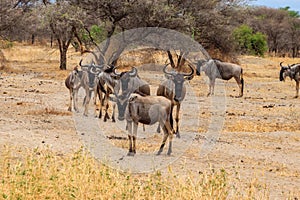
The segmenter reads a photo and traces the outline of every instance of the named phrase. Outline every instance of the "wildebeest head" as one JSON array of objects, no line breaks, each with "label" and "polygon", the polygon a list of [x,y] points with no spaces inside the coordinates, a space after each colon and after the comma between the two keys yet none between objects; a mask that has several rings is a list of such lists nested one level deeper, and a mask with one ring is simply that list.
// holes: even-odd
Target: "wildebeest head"
[{"label": "wildebeest head", "polygon": [[281,69],[279,75],[279,80],[281,81],[285,81],[285,79],[288,75],[289,77],[291,72],[290,71],[290,66],[283,66],[282,63],[284,62],[280,62],[280,65]]},{"label": "wildebeest head", "polygon": [[130,80],[133,78],[137,77],[137,69],[133,67],[132,70],[124,72],[117,72],[115,67],[113,73],[115,77],[114,78],[118,80],[118,82],[115,87],[114,90],[115,93],[118,110],[118,118],[120,121],[124,120],[124,116],[126,108],[128,103],[128,99],[131,93],[135,91],[136,88],[133,88],[133,85],[130,84]]},{"label": "wildebeest head", "polygon": [[186,80],[190,80],[193,78],[194,70],[192,66],[188,65],[191,70],[191,72],[189,73],[182,73],[174,71],[168,72],[166,69],[168,65],[166,65],[163,69],[163,71],[168,79],[172,81],[174,83],[175,89],[174,100],[178,102],[183,100],[184,96],[182,93],[183,93],[183,89],[184,81]]},{"label": "wildebeest head", "polygon": [[204,60],[198,60],[197,64],[196,67],[197,65],[196,69],[196,73],[199,77],[201,74],[201,68],[204,64],[205,63],[207,62]]},{"label": "wildebeest head", "polygon": [[105,65],[96,65],[92,60],[91,64],[88,64],[82,65],[82,58],[79,63],[79,64],[83,70],[87,71],[88,73],[89,83],[89,87],[92,88],[94,87],[95,79],[96,76],[103,71],[104,71],[104,69]]}]

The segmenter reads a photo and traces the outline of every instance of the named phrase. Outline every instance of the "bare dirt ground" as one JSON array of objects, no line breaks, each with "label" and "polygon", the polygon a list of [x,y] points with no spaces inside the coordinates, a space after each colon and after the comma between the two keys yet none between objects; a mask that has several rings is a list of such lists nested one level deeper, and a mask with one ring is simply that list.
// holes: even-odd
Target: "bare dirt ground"
[{"label": "bare dirt ground", "polygon": [[[260,58],[249,56],[244,56],[239,59],[244,70],[245,88],[244,98],[234,98],[238,93],[238,88],[233,79],[228,82],[218,81],[216,86],[215,97],[206,97],[207,89],[205,76],[196,77],[189,83],[189,87],[197,98],[196,102],[188,98],[183,102],[185,109],[181,116],[182,120],[181,125],[182,135],[186,131],[196,132],[195,138],[185,153],[171,165],[173,171],[179,174],[184,174],[188,173],[194,175],[214,170],[225,169],[228,174],[232,187],[242,193],[244,188],[255,185],[255,191],[263,197],[266,192],[271,199],[300,198],[300,99],[293,98],[295,94],[295,83],[289,80],[283,83],[279,81],[279,62],[293,63],[300,62],[300,59],[276,58]],[[69,96],[68,90],[64,87],[64,79],[70,71],[62,72],[58,70],[58,51],[42,47],[32,47],[19,45],[11,49],[3,50],[8,65],[0,73],[0,150],[6,146],[11,146],[31,148],[49,148],[61,155],[75,151],[84,145],[82,139],[76,129],[73,114],[67,111]],[[210,149],[205,149],[209,137],[210,124],[219,117],[221,130]],[[141,77],[150,82],[153,90],[163,77],[152,72],[151,74],[141,74]],[[138,150],[142,151],[153,150],[160,144],[138,139]],[[81,56],[71,50],[68,56],[69,61],[68,68],[70,69],[80,60]],[[116,137],[111,137],[112,144],[127,149],[127,141]],[[213,98],[217,100],[224,100],[224,113],[214,109],[216,103]],[[108,121],[105,126],[111,127],[110,136],[118,136],[117,127]],[[154,135],[155,140],[160,141],[160,135]],[[89,118],[94,119],[92,109]],[[191,119],[196,115],[198,119]],[[176,138],[174,144],[180,140]],[[103,122],[99,121],[101,127]]]}]

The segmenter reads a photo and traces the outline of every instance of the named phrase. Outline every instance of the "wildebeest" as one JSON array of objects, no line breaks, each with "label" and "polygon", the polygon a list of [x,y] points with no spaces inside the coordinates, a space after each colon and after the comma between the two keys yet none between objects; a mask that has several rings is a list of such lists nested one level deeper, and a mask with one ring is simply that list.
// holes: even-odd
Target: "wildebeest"
[{"label": "wildebeest", "polygon": [[239,65],[231,63],[223,62],[214,59],[210,59],[207,61],[203,60],[199,60],[197,63],[197,67],[196,74],[199,75],[201,71],[204,71],[207,76],[208,76],[209,80],[209,92],[207,96],[215,94],[214,93],[215,79],[217,78],[225,80],[229,80],[233,77],[235,79],[240,89],[239,96],[237,97],[241,97],[243,96],[244,84],[243,73],[243,69]]},{"label": "wildebeest", "polygon": [[156,155],[158,155],[162,152],[166,142],[169,137],[169,148],[167,154],[170,155],[172,151],[172,146],[173,130],[170,123],[171,107],[171,101],[163,96],[142,96],[138,94],[131,94],[128,100],[128,105],[125,112],[125,116],[127,123],[128,131],[129,147],[129,151],[127,155],[132,156],[136,153],[136,143],[137,135],[138,123],[146,124],[147,125],[151,125],[157,122],[162,126],[164,133],[163,140],[159,150]]},{"label": "wildebeest", "polygon": [[[186,94],[186,88],[184,84],[185,80],[190,80],[193,78],[194,70],[189,64],[191,71],[190,73],[185,73],[174,71],[167,71],[166,69],[168,65],[167,65],[163,68],[163,72],[165,73],[166,80],[161,83],[160,84],[157,90],[157,96],[163,96],[167,98],[172,102],[171,114],[173,112],[173,107],[176,106],[176,114],[175,118],[176,124],[176,133],[177,137],[180,137],[179,130],[179,115],[181,103],[184,99]],[[170,120],[172,128],[173,128],[173,119],[172,114],[171,115],[171,119]],[[159,125],[156,132],[160,132],[160,126]]]},{"label": "wildebeest", "polygon": [[72,111],[72,102],[75,111],[78,112],[77,101],[78,103],[78,91],[79,89],[83,84],[84,79],[81,78],[87,76],[87,73],[82,71],[79,71],[77,65],[70,73],[65,80],[65,86],[69,89],[70,95],[70,100],[68,110],[71,111]]},{"label": "wildebeest", "polygon": [[283,66],[282,63],[284,62],[281,62],[280,65],[281,69],[279,75],[279,80],[281,81],[285,81],[285,79],[287,76],[290,77],[291,80],[295,80],[296,84],[296,94],[295,98],[297,98],[299,95],[299,91],[300,73],[300,64],[293,64],[289,66]]},{"label": "wildebeest", "polygon": [[118,81],[114,88],[114,94],[115,94],[118,111],[118,118],[121,122],[124,118],[125,111],[128,101],[129,96],[133,93],[135,93],[139,94],[143,96],[150,95],[150,88],[149,84],[145,81],[139,78],[137,70],[134,66],[130,71],[121,72],[117,72],[116,70],[117,68],[112,69],[115,76]]},{"label": "wildebeest", "polygon": [[[98,117],[101,118],[102,116],[102,108],[104,105],[105,111],[104,118],[104,122],[105,122],[110,118],[108,114],[109,102],[110,95],[113,94],[114,89],[118,81],[115,78],[113,74],[113,72],[114,66],[111,66],[105,70],[98,75],[97,80],[97,85],[95,94],[97,94],[99,98],[100,102],[100,106],[99,113]],[[113,104],[113,110],[112,117],[112,121],[115,122],[115,104]],[[104,93],[104,98],[103,96]]]},{"label": "wildebeest", "polygon": [[71,111],[72,109],[72,100],[73,102],[75,111],[78,112],[77,101],[78,103],[78,92],[81,87],[85,90],[85,94],[84,101],[83,103],[85,108],[84,111],[84,115],[87,116],[88,114],[88,106],[91,96],[91,94],[94,89],[95,85],[94,81],[97,74],[102,70],[100,66],[97,66],[93,64],[86,65],[82,65],[82,60],[80,60],[79,65],[81,68],[81,70],[78,69],[78,66],[75,67],[73,71],[69,74],[65,81],[65,86],[69,89],[70,93],[70,102],[68,110]]}]

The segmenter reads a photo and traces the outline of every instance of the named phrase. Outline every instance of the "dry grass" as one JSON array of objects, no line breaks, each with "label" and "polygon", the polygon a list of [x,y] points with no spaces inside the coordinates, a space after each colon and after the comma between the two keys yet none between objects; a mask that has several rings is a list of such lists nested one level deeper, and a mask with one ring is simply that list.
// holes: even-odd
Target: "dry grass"
[{"label": "dry grass", "polygon": [[70,116],[73,114],[70,112],[65,110],[61,110],[51,107],[46,107],[42,109],[31,110],[27,111],[27,113],[25,114],[32,115],[42,115],[40,116],[47,115],[53,115],[66,116]]},{"label": "dry grass", "polygon": [[18,43],[14,43],[12,48],[3,49],[2,51],[4,56],[6,60],[5,64],[3,68],[6,73],[20,73],[35,72],[38,76],[42,78],[62,80],[66,77],[69,72],[77,63],[81,58],[80,54],[77,52],[75,52],[73,48],[70,48],[67,55],[68,62],[66,71],[59,70],[59,52],[57,48],[52,48],[44,46],[34,46],[34,48],[31,46]]},{"label": "dry grass", "polygon": [[[241,199],[269,199],[270,187],[261,181],[261,177],[252,177],[248,173],[245,177],[239,178],[240,171],[224,170],[219,166],[232,164],[234,157],[222,158],[227,156],[226,152],[215,156],[220,158],[214,164],[219,170],[208,170],[204,172],[194,173],[174,174],[171,165],[168,172],[157,172],[153,174],[134,174],[117,171],[99,163],[83,150],[67,155],[61,155],[47,150],[33,149],[19,149],[7,148],[2,151],[0,145],[0,199]],[[70,49],[68,55],[68,71],[59,71],[59,54],[57,50],[40,46],[32,47],[15,43],[13,49],[4,49],[3,53],[6,59],[3,76],[12,77],[6,85],[4,97],[11,97],[11,104],[5,104],[7,111],[1,114],[7,117],[1,124],[11,123],[14,116],[20,116],[12,126],[20,127],[18,120],[24,121],[24,125],[18,131],[25,127],[29,132],[38,131],[43,135],[45,130],[58,129],[51,132],[58,135],[57,131],[65,135],[63,131],[67,127],[72,130],[73,125],[66,110],[68,101],[61,98],[59,107],[55,104],[47,103],[47,98],[56,93],[60,85],[53,85],[50,79],[61,83],[73,67],[81,58],[79,54]],[[280,58],[271,58],[265,59],[243,55],[240,59],[245,73],[246,91],[244,97],[240,99],[229,97],[237,94],[237,86],[233,80],[226,86],[228,106],[223,132],[257,132],[290,131],[299,133],[300,128],[297,120],[299,116],[298,99],[292,99],[294,92],[294,83],[290,81],[283,83],[278,83],[279,62],[284,60],[288,64],[300,62],[300,59]],[[203,83],[203,77],[196,77],[190,84],[196,88],[195,94],[200,97],[201,110],[198,117],[203,121],[196,131],[200,133],[206,133],[212,115],[210,104],[206,97],[207,85]],[[155,142],[151,143],[140,138],[137,149],[142,152],[155,151],[162,138],[154,136]],[[193,168],[194,172],[199,168],[203,171],[206,169],[202,162],[187,166],[176,163],[183,172]],[[36,80],[48,80],[41,85],[37,82],[30,80],[24,89],[23,84],[27,81],[19,75],[29,73]],[[127,149],[129,144],[127,140],[110,139],[115,146]],[[192,156],[186,158],[190,163],[199,154],[197,147],[189,152]],[[286,168],[287,177],[300,176],[296,172]],[[253,143],[253,149],[259,147],[267,149],[260,144]],[[252,140],[256,141],[263,140],[254,134]],[[284,197],[298,197],[289,190],[290,194]],[[254,171],[250,167],[256,160],[250,162],[248,172]],[[292,141],[299,141],[299,137],[295,136]],[[38,91],[26,91],[32,87]],[[247,138],[241,138],[242,145]],[[49,86],[55,89],[47,91]],[[265,107],[263,106],[276,105],[273,107]],[[41,103],[35,100],[41,98]],[[13,77],[16,73],[19,77]],[[269,138],[268,133],[264,137]],[[62,144],[67,141],[63,139]],[[62,96],[64,91],[60,91]]]},{"label": "dry grass", "polygon": [[[208,173],[199,173],[198,176],[190,176],[188,172],[185,176],[179,176],[173,173],[171,166],[164,176],[159,170],[153,174],[134,174],[117,171],[97,162],[97,161],[90,157],[88,153],[82,150],[66,156],[58,155],[50,151],[37,149],[33,150],[17,150],[6,147],[2,153],[0,159],[0,191],[1,199],[175,199],[228,199],[238,199],[242,198],[250,199],[259,197],[264,199],[268,198],[268,193],[256,179],[251,180],[246,191],[241,191],[238,185],[231,185],[227,182],[230,178],[224,168],[219,171],[212,170]],[[257,192],[260,190],[264,190],[264,192]],[[19,152],[17,156],[15,152]]]}]

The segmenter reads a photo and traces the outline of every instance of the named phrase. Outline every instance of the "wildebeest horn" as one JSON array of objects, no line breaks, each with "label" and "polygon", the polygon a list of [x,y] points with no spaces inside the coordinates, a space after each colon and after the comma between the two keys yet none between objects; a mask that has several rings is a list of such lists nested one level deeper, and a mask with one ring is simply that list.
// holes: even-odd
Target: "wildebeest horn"
[{"label": "wildebeest horn", "polygon": [[117,72],[116,71],[117,67],[114,67],[112,71],[114,75],[119,76],[122,74]]},{"label": "wildebeest horn", "polygon": [[284,62],[280,62],[280,66],[283,67],[282,64]]},{"label": "wildebeest horn", "polygon": [[194,73],[194,69],[189,63],[188,65],[191,70],[191,72],[187,74],[184,74],[184,76],[186,76],[191,77]]},{"label": "wildebeest horn", "polygon": [[166,69],[169,64],[168,64],[164,66],[163,71],[165,74],[169,75],[173,75],[173,73],[167,71]]},{"label": "wildebeest horn", "polygon": [[130,72],[129,70],[129,75],[132,76],[136,76],[137,72],[137,70],[134,66]]},{"label": "wildebeest horn", "polygon": [[82,60],[84,59],[81,59],[79,63],[80,66],[83,67],[89,67],[93,65],[94,64],[88,65],[82,65]]}]

